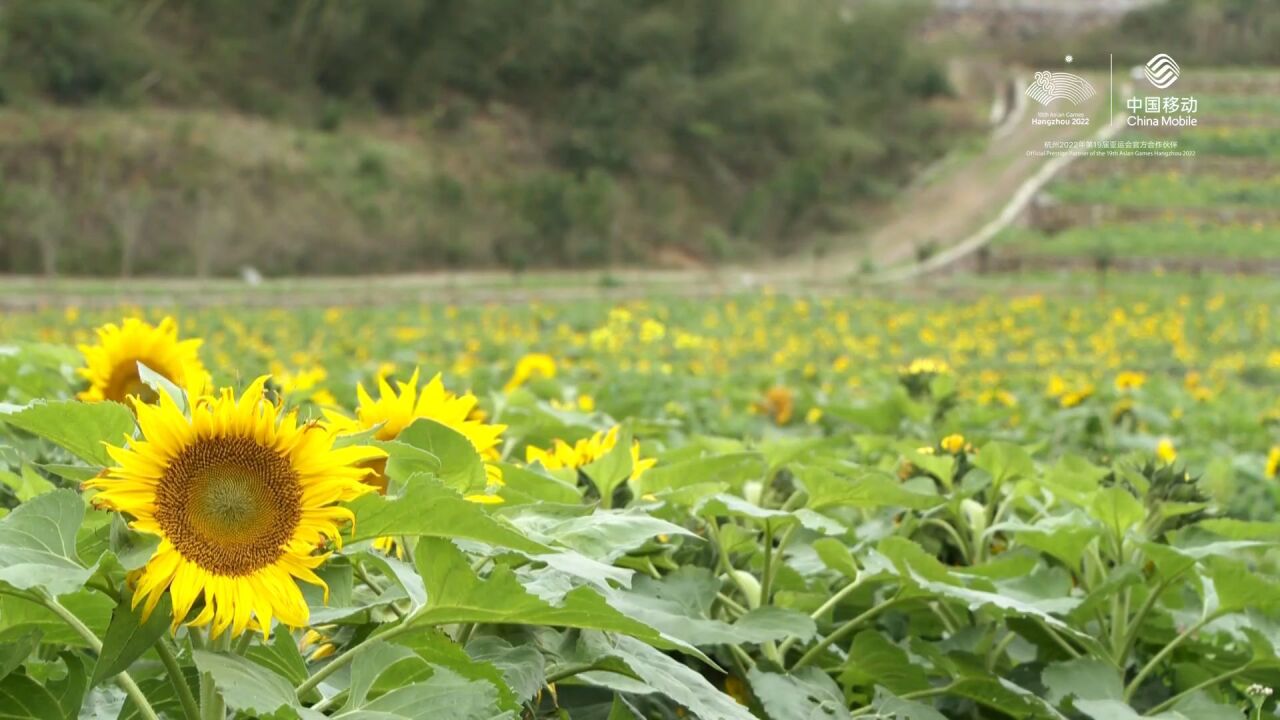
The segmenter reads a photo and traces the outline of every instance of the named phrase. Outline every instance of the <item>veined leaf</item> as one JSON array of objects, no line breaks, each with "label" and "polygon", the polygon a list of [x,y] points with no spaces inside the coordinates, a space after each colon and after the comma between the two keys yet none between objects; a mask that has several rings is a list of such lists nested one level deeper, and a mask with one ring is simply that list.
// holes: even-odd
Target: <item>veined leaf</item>
[{"label": "veined leaf", "polygon": [[74,401],[38,401],[25,406],[0,405],[0,421],[50,441],[93,465],[105,467],[114,464],[101,443],[119,446],[126,435],[131,435],[135,426],[135,419],[131,411],[122,404],[114,402],[85,403]]}]

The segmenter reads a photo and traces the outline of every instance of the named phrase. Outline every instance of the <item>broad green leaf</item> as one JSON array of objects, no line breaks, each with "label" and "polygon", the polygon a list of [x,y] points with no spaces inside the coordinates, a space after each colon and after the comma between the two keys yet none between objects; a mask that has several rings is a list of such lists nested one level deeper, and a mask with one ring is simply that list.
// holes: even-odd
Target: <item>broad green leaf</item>
[{"label": "broad green leaf", "polygon": [[556,543],[596,560],[611,563],[627,553],[642,547],[654,538],[664,535],[670,537],[683,536],[702,540],[695,533],[679,525],[633,510],[609,510],[597,509],[584,515],[579,507],[571,509],[571,514],[555,513],[548,507],[528,506],[521,508],[499,509],[498,514],[509,519],[529,536],[547,543]]},{"label": "broad green leaf", "polygon": [[244,657],[232,654],[223,654],[200,650],[193,651],[194,664],[203,673],[209,673],[230,709],[258,716],[269,716],[282,709],[297,709],[299,705],[292,685],[282,677]]},{"label": "broad green leaf", "polygon": [[357,518],[350,542],[386,536],[453,538],[473,540],[500,547],[507,547],[530,552],[549,552],[547,547],[524,536],[518,530],[500,522],[486,512],[480,505],[466,501],[458,492],[425,475],[415,475],[410,479],[403,495],[398,498],[390,499],[371,493],[349,504]]},{"label": "broad green leaf", "polygon": [[851,718],[841,689],[826,674],[816,668],[808,667],[794,673],[784,674],[764,672],[753,666],[747,674],[753,693],[772,720],[829,719]]},{"label": "broad green leaf", "polygon": [[0,581],[21,590],[40,588],[56,596],[80,590],[92,571],[81,565],[76,555],[76,534],[84,518],[85,506],[80,496],[72,490],[60,490],[39,496],[20,506],[0,520]]},{"label": "broad green leaf", "polygon": [[690,459],[657,466],[647,471],[632,484],[637,495],[656,494],[706,483],[723,483],[736,490],[748,480],[763,477],[766,463],[759,453],[743,452]]},{"label": "broad green leaf", "polygon": [[1047,699],[1057,706],[1069,697],[1075,700],[1120,700],[1123,696],[1123,681],[1113,665],[1095,658],[1081,657],[1047,666],[1042,673],[1042,682],[1047,690]]},{"label": "broad green leaf", "polygon": [[65,669],[65,676],[48,681],[45,686],[63,708],[63,717],[67,720],[73,720],[78,718],[90,685],[88,658],[82,654],[70,651],[58,653]]},{"label": "broad green leaf", "polygon": [[[1217,600],[1217,610],[1222,613],[1250,610],[1272,609],[1280,605],[1280,584],[1237,561],[1216,557],[1210,565],[1209,575]],[[1213,607],[1205,610],[1212,611]]]},{"label": "broad green leaf", "polygon": [[694,716],[708,720],[754,720],[752,714],[745,708],[710,684],[702,675],[681,662],[641,641],[631,637],[596,633],[584,633],[581,640],[587,652],[595,657],[608,656],[618,659],[648,686],[686,707]]},{"label": "broad green leaf", "polygon": [[947,718],[928,705],[911,700],[905,700],[882,688],[876,688],[873,704],[878,717],[899,720],[947,720]]},{"label": "broad green leaf", "polygon": [[267,668],[295,686],[305,681],[308,676],[305,662],[292,635],[287,632],[277,631],[273,635],[269,644],[256,643],[247,650],[245,654],[252,661]]},{"label": "broad green leaf", "polygon": [[505,683],[514,693],[518,701],[523,702],[532,698],[545,684],[546,675],[545,658],[536,648],[530,645],[513,645],[504,639],[496,636],[489,635],[473,639],[466,646],[466,653],[478,662],[491,664],[502,672]]},{"label": "broad green leaf", "polygon": [[420,540],[415,556],[418,569],[427,587],[428,604],[419,614],[420,622],[437,624],[474,622],[500,624],[522,624],[606,630],[628,634],[668,647],[678,646],[650,627],[613,609],[596,591],[586,587],[578,587],[565,594],[559,605],[553,605],[528,592],[507,566],[499,566],[486,578],[480,578],[471,569],[464,555],[449,541],[425,536]]},{"label": "broad green leaf", "polygon": [[1034,477],[1035,469],[1030,455],[1021,447],[1006,442],[993,441],[983,445],[973,459],[973,464],[989,473],[997,485],[1018,478],[1029,479]]},{"label": "broad green leaf", "polygon": [[1142,715],[1120,700],[1110,699],[1101,699],[1097,700],[1079,700],[1074,703],[1076,708],[1091,720],[1204,720],[1204,718],[1190,718],[1177,711],[1164,712],[1157,715]]},{"label": "broad green leaf", "polygon": [[1099,525],[1078,509],[1064,514],[1044,517],[1031,524],[1019,521],[1010,521],[997,524],[988,529],[988,534],[993,535],[998,532],[1013,533],[1018,542],[1057,558],[1069,567],[1075,568],[1079,567],[1083,556],[1087,551],[1091,540],[1100,533]]},{"label": "broad green leaf", "polygon": [[611,498],[618,487],[628,480],[633,471],[632,445],[633,439],[629,429],[623,428],[618,432],[615,445],[601,457],[580,469],[596,489],[601,498]]},{"label": "broad green leaf", "polygon": [[22,665],[40,643],[42,634],[38,628],[31,628],[7,642],[0,644],[0,680]]},{"label": "broad green leaf", "polygon": [[[501,709],[515,711],[520,710],[520,700],[507,684],[503,671],[493,664],[478,660],[437,628],[423,628],[414,632],[396,638],[396,644],[406,646],[433,667],[446,668],[469,680],[489,683],[496,692],[497,704]],[[386,674],[378,680],[377,686],[382,687],[387,679]]]},{"label": "broad green leaf", "polygon": [[122,404],[113,402],[85,403],[73,401],[38,401],[24,407],[0,407],[0,422],[49,440],[89,463],[105,467],[113,464],[102,443],[120,446],[125,437],[132,434],[135,426],[135,419],[131,411]]},{"label": "broad green leaf", "polygon": [[839,677],[842,683],[864,686],[880,686],[896,694],[918,691],[931,687],[924,668],[919,664],[912,662],[906,651],[886,638],[881,633],[873,631],[863,631],[855,637],[850,648],[849,656]]},{"label": "broad green leaf", "polygon": [[91,684],[96,685],[128,669],[130,665],[151,647],[167,631],[172,613],[169,595],[165,593],[155,610],[145,622],[142,618],[143,604],[131,608],[131,597],[122,597],[115,609],[103,641],[103,645],[92,675]]},{"label": "broad green leaf", "polygon": [[30,465],[23,465],[20,475],[0,468],[0,482],[9,487],[20,503],[24,503],[38,496],[54,490],[56,486],[51,483],[33,470]]},{"label": "broad green leaf", "polygon": [[858,573],[857,564],[846,543],[840,541],[833,538],[821,538],[812,542],[812,547],[818,556],[827,567],[850,579],[855,578]]},{"label": "broad green leaf", "polygon": [[1129,530],[1141,523],[1147,514],[1142,502],[1122,487],[1110,487],[1099,490],[1088,507],[1089,513],[1103,525],[1114,538],[1123,538]]},{"label": "broad green leaf", "polygon": [[776,639],[784,639],[788,637],[795,637],[801,641],[807,641],[817,636],[816,622],[808,615],[792,609],[774,606],[764,606],[749,611],[736,620],[732,626],[743,638],[765,638],[771,636]]},{"label": "broad green leaf", "polygon": [[365,720],[401,718],[409,720],[436,720],[447,717],[451,720],[495,720],[499,718],[515,720],[515,715],[508,713],[497,715],[497,690],[488,682],[469,680],[447,668],[435,666],[429,678],[391,691],[371,701],[358,710],[333,716],[345,720]]},{"label": "broad green leaf", "polygon": [[487,481],[482,459],[466,436],[442,423],[426,418],[419,418],[397,436],[396,441],[425,451],[438,458],[439,466],[436,474],[442,484],[460,493],[481,492],[486,485]]},{"label": "broad green leaf", "polygon": [[[363,651],[359,662],[353,663],[347,698],[342,710],[353,710],[363,708],[366,704],[375,682],[384,674],[395,674],[395,684],[400,685],[407,684],[430,676],[431,670],[427,663],[409,648],[376,640],[371,642]],[[414,674],[406,676],[406,671]]]},{"label": "broad green leaf", "polygon": [[1198,522],[1198,527],[1231,540],[1253,540],[1275,542],[1280,536],[1280,522],[1257,522],[1228,518],[1214,518]]},{"label": "broad green leaf", "polygon": [[388,577],[396,582],[403,590],[412,603],[411,609],[415,610],[425,604],[427,599],[425,588],[421,579],[412,565],[378,552],[372,552],[363,553],[358,562],[371,564],[378,568]]},{"label": "broad green leaf", "polygon": [[46,689],[26,675],[12,673],[0,680],[0,720],[56,720],[64,717],[63,709],[56,698]]},{"label": "broad green leaf", "polygon": [[561,503],[580,503],[583,491],[578,487],[548,474],[537,472],[532,469],[508,463],[497,463],[502,470],[504,485],[500,494],[505,499],[508,506],[520,503],[538,502]]},{"label": "broad green leaf", "polygon": [[824,468],[805,467],[794,469],[798,479],[809,495],[806,505],[811,510],[820,510],[836,507],[871,508],[888,507],[900,507],[912,509],[927,509],[940,504],[944,501],[931,487],[926,489],[917,485],[907,485],[888,475],[878,471],[868,470],[852,477],[838,475]]},{"label": "broad green leaf", "polygon": [[[39,629],[42,633],[41,642],[46,645],[58,645],[79,648],[88,648],[87,642],[62,619],[42,604],[22,598],[0,593],[0,642],[7,642],[23,636],[31,629]],[[99,637],[105,634],[115,603],[100,592],[81,590],[74,593],[61,596],[58,601]]]}]

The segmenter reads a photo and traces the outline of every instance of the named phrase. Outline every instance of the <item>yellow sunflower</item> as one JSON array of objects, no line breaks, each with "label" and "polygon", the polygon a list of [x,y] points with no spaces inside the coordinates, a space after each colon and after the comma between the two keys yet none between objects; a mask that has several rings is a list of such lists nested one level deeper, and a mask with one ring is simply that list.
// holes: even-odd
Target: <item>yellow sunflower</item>
[{"label": "yellow sunflower", "polygon": [[[565,468],[578,468],[593,462],[606,454],[615,447],[620,426],[615,426],[607,431],[599,431],[589,438],[580,439],[573,446],[557,438],[551,448],[546,450],[531,446],[526,447],[526,462],[531,464],[537,462],[550,471]],[[639,442],[633,442],[631,450],[632,466],[631,480],[638,480],[646,470],[654,466],[658,462],[654,458],[641,459]]]},{"label": "yellow sunflower", "polygon": [[544,353],[531,353],[525,355],[518,361],[512,376],[503,388],[505,393],[511,393],[529,380],[535,377],[552,378],[556,377],[557,367],[554,357]]},{"label": "yellow sunflower", "polygon": [[109,323],[97,329],[98,341],[97,345],[79,345],[87,366],[78,371],[91,385],[77,396],[82,400],[93,402],[107,400],[123,402],[131,395],[150,403],[156,402],[156,393],[141,381],[138,370],[139,361],[180,387],[203,392],[210,376],[197,355],[202,339],[179,340],[177,323],[169,316],[155,326],[135,317],[125,319],[121,325]]},{"label": "yellow sunflower", "polygon": [[[498,460],[502,433],[507,425],[486,423],[484,414],[477,407],[478,398],[469,393],[458,395],[445,388],[439,373],[426,384],[419,389],[420,371],[416,369],[408,382],[398,382],[398,394],[383,377],[378,379],[379,397],[375,400],[361,384],[357,389],[359,403],[354,419],[326,410],[326,417],[337,431],[348,433],[377,428],[374,437],[379,440],[392,440],[419,418],[429,419],[451,428],[466,437],[485,461],[486,474],[490,488],[502,485],[502,469],[493,462]],[[501,502],[501,498],[492,494],[468,495],[469,501],[493,503]],[[377,476],[374,481],[385,493],[384,463],[373,467]]]},{"label": "yellow sunflower", "polygon": [[[83,486],[97,491],[92,504],[129,515],[133,529],[160,537],[160,544],[138,579],[133,604],[145,601],[144,616],[149,616],[168,588],[172,597],[173,625],[211,626],[214,637],[229,629],[237,637],[254,623],[268,637],[272,617],[293,628],[305,626],[310,615],[296,580],[328,587],[313,571],[328,557],[316,549],[330,540],[340,543],[339,525],[355,519],[349,509],[336,505],[372,491],[363,480],[369,470],[359,464],[385,456],[382,450],[362,445],[333,449],[334,434],[321,424],[299,423],[295,412],[286,414],[263,397],[264,377],[251,384],[238,399],[226,388],[219,395],[193,398],[190,419],[163,393],[155,406],[134,400],[141,437],[124,448],[107,448],[118,465]],[[186,618],[202,597],[203,605],[192,620]]]}]

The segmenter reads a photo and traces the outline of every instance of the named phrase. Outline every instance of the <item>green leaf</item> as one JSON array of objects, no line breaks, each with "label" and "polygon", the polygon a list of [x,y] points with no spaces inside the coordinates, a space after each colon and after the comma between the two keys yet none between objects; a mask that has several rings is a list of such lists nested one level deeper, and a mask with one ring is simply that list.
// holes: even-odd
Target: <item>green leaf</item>
[{"label": "green leaf", "polygon": [[365,720],[401,718],[412,720],[436,720],[447,717],[451,720],[493,720],[498,717],[515,719],[510,713],[497,716],[497,691],[490,683],[470,680],[446,668],[435,666],[429,679],[399,688],[380,696],[357,711],[339,714],[333,717],[345,720]]},{"label": "green leaf", "polygon": [[0,679],[8,675],[22,665],[40,643],[42,634],[38,628],[32,628],[23,632],[12,640],[0,645]]},{"label": "green leaf", "polygon": [[521,508],[500,509],[499,514],[512,520],[514,524],[536,539],[560,544],[593,559],[610,563],[661,535],[700,538],[688,529],[634,510],[609,510],[597,509],[585,515],[580,507],[570,508],[568,515],[543,506],[529,506]]},{"label": "green leaf", "polygon": [[174,383],[168,378],[139,361],[137,365],[140,380],[158,394],[167,395],[184,414],[189,414],[189,402],[185,391]]},{"label": "green leaf", "polygon": [[1047,690],[1047,699],[1057,706],[1069,697],[1079,700],[1121,700],[1123,696],[1123,680],[1113,666],[1101,660],[1087,657],[1081,657],[1047,666],[1042,673],[1042,682]]},{"label": "green leaf", "polygon": [[1129,530],[1141,523],[1147,514],[1141,501],[1121,487],[1107,487],[1097,492],[1088,508],[1091,515],[1101,522],[1113,538],[1123,538]]},{"label": "green leaf", "polygon": [[371,493],[349,503],[357,518],[351,541],[387,536],[454,538],[473,540],[496,546],[532,552],[550,552],[549,548],[528,538],[512,527],[502,524],[477,504],[466,501],[458,492],[425,475],[415,475],[410,480],[403,495],[398,498],[390,499]]},{"label": "green leaf", "polygon": [[928,705],[910,700],[902,699],[882,688],[876,688],[873,705],[878,717],[899,720],[947,720],[947,718]]},{"label": "green leaf", "polygon": [[489,635],[473,639],[466,647],[467,654],[478,661],[488,663],[501,670],[507,686],[513,691],[520,702],[529,701],[545,684],[546,676],[545,657],[531,645],[512,645],[504,639],[496,636]]},{"label": "green leaf", "polygon": [[747,674],[753,693],[760,701],[765,711],[772,720],[830,719],[851,718],[841,689],[826,674],[816,668],[808,667],[786,675],[761,671],[754,666]]},{"label": "green leaf", "polygon": [[581,641],[587,653],[596,657],[608,656],[618,659],[648,686],[686,707],[694,716],[708,720],[755,720],[749,710],[714,687],[699,673],[668,655],[635,638],[597,633],[584,633]]},{"label": "green leaf", "polygon": [[73,401],[37,401],[24,407],[0,406],[0,421],[53,442],[89,463],[105,467],[114,464],[102,444],[120,445],[124,437],[133,434],[135,419],[131,411],[122,404],[113,402],[85,403]]},{"label": "green leaf", "polygon": [[812,510],[819,510],[835,507],[848,507],[870,509],[882,507],[899,507],[913,509],[927,509],[941,504],[944,500],[933,489],[907,485],[888,475],[878,471],[868,470],[852,477],[841,476],[823,468],[810,467],[794,468],[798,479],[809,495],[806,507]]},{"label": "green leaf", "polygon": [[258,716],[269,716],[282,709],[298,709],[299,705],[292,685],[280,676],[244,657],[231,654],[223,654],[200,650],[195,650],[192,655],[199,672],[211,674],[215,685],[225,700],[228,708]]},{"label": "green leaf", "polygon": [[28,465],[22,465],[21,475],[0,469],[0,482],[9,487],[20,502],[24,503],[38,496],[54,490],[56,486],[38,474]]},{"label": "green leaf", "polygon": [[286,632],[276,632],[269,644],[255,644],[248,649],[245,654],[252,661],[267,668],[295,686],[304,682],[308,676],[305,662],[292,635]]},{"label": "green leaf", "polygon": [[630,430],[623,428],[618,432],[615,445],[601,457],[580,469],[596,489],[601,498],[611,499],[616,489],[628,480],[633,470],[632,446],[633,440]]},{"label": "green leaf", "polygon": [[493,664],[478,660],[437,628],[423,628],[412,633],[396,638],[396,644],[408,647],[433,667],[446,668],[469,680],[489,683],[497,693],[497,704],[501,709],[515,711],[520,710],[520,700],[507,684],[503,671]]},{"label": "green leaf", "polygon": [[881,633],[873,631],[863,631],[854,638],[847,661],[840,677],[842,683],[864,686],[880,686],[896,694],[900,694],[927,689],[930,685],[925,669],[919,664],[912,662],[906,651],[886,638]]},{"label": "green leaf", "polygon": [[973,464],[989,473],[997,486],[1015,478],[1032,479],[1035,474],[1035,468],[1031,456],[1021,447],[1006,442],[993,441],[983,445],[973,459]]},{"label": "green leaf", "polygon": [[668,647],[681,647],[680,643],[665,638],[652,628],[615,610],[593,589],[579,586],[565,594],[558,605],[553,605],[530,593],[520,584],[507,566],[497,566],[487,578],[480,578],[472,570],[464,555],[448,540],[426,537],[420,540],[415,555],[418,569],[427,587],[428,604],[419,614],[419,621],[431,624],[477,622],[482,623],[543,625],[612,631],[632,635]]},{"label": "green leaf", "polygon": [[20,506],[0,520],[0,581],[20,590],[40,588],[56,596],[80,590],[92,571],[80,565],[76,553],[76,535],[85,515],[84,501],[72,490],[60,490],[39,496]]},{"label": "green leaf", "polygon": [[[452,428],[431,419],[419,418],[397,436],[396,441],[428,452],[438,460],[439,468],[435,473],[442,484],[460,493],[480,492],[485,488],[487,481],[482,459],[468,438]],[[393,469],[389,463],[388,472]]]},{"label": "green leaf", "polygon": [[155,610],[145,622],[142,618],[143,604],[131,608],[131,598],[123,596],[114,611],[103,642],[103,646],[92,674],[91,685],[96,685],[128,669],[131,664],[153,646],[156,641],[167,631],[172,612],[169,594],[165,593]]},{"label": "green leaf", "polygon": [[524,503],[539,502],[576,504],[581,502],[582,491],[579,487],[549,475],[527,468],[508,463],[497,463],[502,470],[504,485],[501,494],[508,506]]},{"label": "green leaf", "polygon": [[[28,599],[0,593],[0,641],[9,641],[21,637],[31,629],[38,629],[43,633],[42,642],[46,646],[59,645],[77,648],[88,648],[87,642],[63,620],[42,604]],[[105,633],[115,603],[101,593],[88,590],[81,590],[74,593],[61,596],[58,601],[100,637]]]},{"label": "green leaf", "polygon": [[812,547],[825,566],[850,579],[856,578],[858,571],[857,564],[846,543],[834,538],[821,538],[812,542]]},{"label": "green leaf", "polygon": [[18,674],[10,674],[0,681],[0,720],[52,720],[64,717],[64,712],[58,701],[50,692],[26,675]]},{"label": "green leaf", "polygon": [[1075,702],[1075,708],[1092,720],[1195,720],[1175,711],[1166,712],[1155,715],[1142,715],[1120,700],[1108,699],[1099,700],[1081,700]]},{"label": "green leaf", "polygon": [[46,687],[59,703],[63,710],[65,720],[73,720],[78,717],[90,686],[89,680],[88,659],[81,654],[69,651],[59,653],[59,657],[65,668],[65,677],[47,682]]},{"label": "green leaf", "polygon": [[[1211,564],[1209,573],[1216,598],[1218,613],[1271,609],[1280,606],[1280,585],[1238,561],[1231,561],[1221,558],[1215,558]],[[1214,607],[1206,607],[1207,612],[1214,611]]]},{"label": "green leaf", "polygon": [[758,453],[742,452],[696,458],[660,465],[645,472],[633,485],[636,495],[656,494],[712,482],[723,483],[736,490],[740,489],[747,480],[760,478],[764,474],[765,464],[763,457]]}]

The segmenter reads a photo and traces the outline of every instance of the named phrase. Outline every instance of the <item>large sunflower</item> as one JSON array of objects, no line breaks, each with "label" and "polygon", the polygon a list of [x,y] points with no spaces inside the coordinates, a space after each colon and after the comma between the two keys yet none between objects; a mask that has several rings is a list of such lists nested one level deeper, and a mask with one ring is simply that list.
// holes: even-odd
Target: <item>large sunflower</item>
[{"label": "large sunflower", "polygon": [[[531,464],[537,462],[548,470],[556,470],[564,468],[579,468],[589,464],[602,457],[616,446],[620,426],[615,426],[606,432],[601,430],[588,438],[584,438],[571,445],[560,439],[556,439],[550,449],[542,449],[531,445],[526,448],[526,462]],[[656,459],[650,458],[641,459],[639,442],[633,442],[631,449],[632,465],[631,480],[638,480],[644,472],[656,464]]]},{"label": "large sunflower", "polygon": [[[499,459],[499,447],[506,425],[486,423],[477,407],[477,398],[469,393],[458,395],[446,389],[438,372],[426,385],[419,388],[420,371],[416,369],[408,382],[397,382],[399,393],[381,376],[378,380],[379,397],[375,400],[362,385],[357,386],[358,405],[355,419],[326,411],[326,416],[335,429],[341,432],[352,432],[377,428],[374,437],[379,440],[393,440],[417,419],[426,418],[446,426],[465,436],[485,461],[486,474],[490,487],[502,485],[502,469],[493,462]],[[499,502],[496,495],[472,495],[467,498],[479,502]],[[385,492],[385,479],[375,478]],[[375,466],[375,470],[380,477],[383,468]]]},{"label": "large sunflower", "polygon": [[138,368],[139,361],[180,387],[204,391],[209,376],[198,355],[201,339],[179,340],[177,324],[171,317],[165,317],[156,327],[134,316],[119,325],[109,323],[97,329],[98,344],[78,346],[85,358],[87,366],[78,371],[91,385],[77,397],[88,402],[108,400],[123,402],[130,396],[140,397],[147,402],[156,402],[156,393],[140,379]]},{"label": "large sunflower", "polygon": [[133,529],[161,537],[160,544],[140,576],[134,596],[135,606],[145,599],[144,616],[149,616],[167,588],[172,596],[174,629],[183,622],[201,597],[204,605],[188,625],[201,626],[211,623],[215,637],[229,628],[233,636],[241,635],[254,619],[266,637],[273,617],[292,628],[306,625],[310,613],[295,580],[326,585],[313,571],[328,556],[316,550],[329,539],[340,542],[339,525],[354,518],[350,510],[337,505],[372,490],[363,480],[368,471],[358,465],[385,456],[382,450],[362,445],[333,449],[333,433],[322,425],[298,422],[295,412],[282,416],[279,408],[263,398],[264,377],[251,384],[237,400],[232,390],[194,399],[189,419],[165,393],[154,406],[134,401],[142,437],[125,448],[107,448],[118,465],[84,486],[97,491],[93,504],[131,515]]}]

